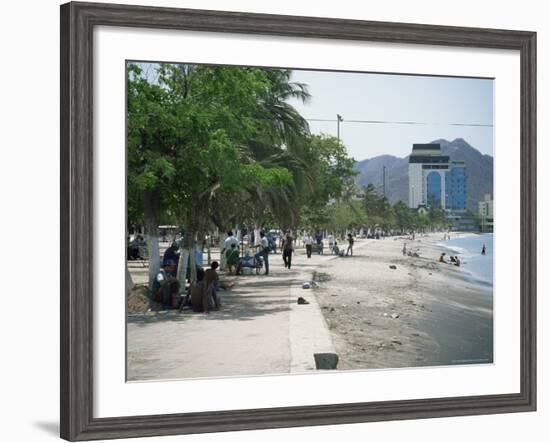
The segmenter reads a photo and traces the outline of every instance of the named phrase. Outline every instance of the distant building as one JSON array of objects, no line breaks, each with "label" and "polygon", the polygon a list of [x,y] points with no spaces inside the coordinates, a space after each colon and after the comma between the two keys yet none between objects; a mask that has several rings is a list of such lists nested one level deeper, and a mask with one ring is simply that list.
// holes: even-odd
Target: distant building
[{"label": "distant building", "polygon": [[493,232],[494,217],[493,212],[493,200],[491,194],[485,194],[483,201],[478,202],[478,210],[480,218],[480,230],[483,232]]},{"label": "distant building", "polygon": [[450,161],[449,156],[441,155],[441,148],[439,144],[414,144],[412,152],[409,158],[409,207],[416,209],[423,206],[453,210],[466,210],[466,170],[464,162]]}]

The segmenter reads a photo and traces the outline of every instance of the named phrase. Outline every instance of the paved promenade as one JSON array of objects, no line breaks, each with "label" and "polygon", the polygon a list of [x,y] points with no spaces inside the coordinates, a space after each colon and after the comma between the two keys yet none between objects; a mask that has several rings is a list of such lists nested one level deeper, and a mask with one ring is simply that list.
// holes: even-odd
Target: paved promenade
[{"label": "paved promenade", "polygon": [[[128,380],[142,380],[273,374],[315,371],[314,353],[334,352],[331,336],[321,311],[310,289],[302,289],[302,282],[311,282],[316,267],[336,257],[328,255],[314,255],[308,260],[303,249],[298,249],[294,255],[291,271],[285,268],[280,254],[270,254],[270,275],[231,277],[237,284],[231,291],[221,291],[222,309],[207,315],[185,311],[180,314],[176,312],[152,313],[129,316],[127,329],[128,349]],[[297,305],[298,296],[304,297],[310,304]]]}]

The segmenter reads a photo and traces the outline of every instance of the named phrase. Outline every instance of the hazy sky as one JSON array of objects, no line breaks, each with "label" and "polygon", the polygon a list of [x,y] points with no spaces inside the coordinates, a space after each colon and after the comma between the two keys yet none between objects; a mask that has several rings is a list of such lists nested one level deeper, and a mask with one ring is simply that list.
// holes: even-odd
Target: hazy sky
[{"label": "hazy sky", "polygon": [[[309,120],[310,128],[313,133],[337,134],[336,114],[340,114],[344,119],[340,127],[341,138],[350,153],[357,161],[383,154],[388,154],[403,157],[410,153],[413,143],[426,143],[439,138],[450,140],[462,138],[483,153],[493,155],[493,80],[418,76],[352,73],[309,71],[295,70],[291,80],[308,84],[312,98],[306,105],[296,101],[291,102],[304,117]],[[424,124],[366,123],[351,122],[351,120],[370,120],[390,122],[415,122]],[[490,126],[457,126],[457,124],[484,125]],[[334,120],[329,122],[318,122],[313,119]]]}]

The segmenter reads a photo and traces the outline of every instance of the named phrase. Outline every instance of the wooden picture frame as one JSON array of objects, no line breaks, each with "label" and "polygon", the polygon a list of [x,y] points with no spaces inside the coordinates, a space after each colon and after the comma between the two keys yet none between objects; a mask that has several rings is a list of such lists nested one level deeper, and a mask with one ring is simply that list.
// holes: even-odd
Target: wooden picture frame
[{"label": "wooden picture frame", "polygon": [[[531,32],[318,18],[87,3],[69,3],[61,6],[61,314],[61,437],[70,441],[228,431],[454,416],[532,411],[536,409],[536,34]],[[93,213],[92,133],[93,103],[92,79],[93,29],[97,26],[110,26],[221,32],[282,36],[455,46],[459,47],[509,49],[519,51],[521,67],[521,278],[520,304],[521,308],[521,388],[519,393],[479,396],[275,408],[124,417],[97,418],[93,417]]]}]

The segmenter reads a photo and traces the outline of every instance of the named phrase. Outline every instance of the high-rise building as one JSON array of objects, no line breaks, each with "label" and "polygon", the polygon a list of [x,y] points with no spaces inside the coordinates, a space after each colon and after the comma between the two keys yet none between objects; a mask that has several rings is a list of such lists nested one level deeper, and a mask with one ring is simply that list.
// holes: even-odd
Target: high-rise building
[{"label": "high-rise building", "polygon": [[409,158],[409,207],[416,209],[423,206],[454,210],[466,210],[466,174],[464,162],[458,162],[450,161],[450,157],[441,154],[441,148],[439,144],[414,144],[412,152]]},{"label": "high-rise building", "polygon": [[493,199],[491,194],[485,194],[483,201],[478,202],[479,215],[481,224],[480,228],[482,232],[493,232],[494,217],[493,212]]},{"label": "high-rise building", "polygon": [[446,192],[446,209],[457,210],[466,210],[466,168],[464,162],[452,161],[450,166],[450,170],[445,174],[446,186],[445,185]]}]

